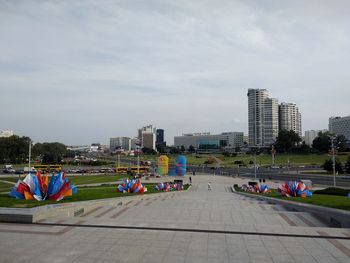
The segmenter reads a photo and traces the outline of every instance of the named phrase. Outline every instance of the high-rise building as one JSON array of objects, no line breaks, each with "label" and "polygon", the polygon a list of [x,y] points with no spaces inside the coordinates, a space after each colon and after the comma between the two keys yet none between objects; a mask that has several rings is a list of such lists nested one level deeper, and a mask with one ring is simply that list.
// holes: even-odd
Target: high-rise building
[{"label": "high-rise building", "polygon": [[288,130],[288,131],[292,130],[296,133],[301,137],[302,135],[301,118],[301,114],[299,111],[298,107],[293,103],[284,103],[284,102],[279,105],[279,130]]},{"label": "high-rise building", "polygon": [[305,136],[304,140],[306,145],[312,146],[313,142],[314,139],[318,136],[319,132],[324,132],[322,133],[329,131],[325,129],[323,130],[311,130],[305,131]]},{"label": "high-rise building", "polygon": [[156,145],[163,145],[165,146],[166,144],[164,140],[164,129],[157,129],[156,132]]},{"label": "high-rise building", "polygon": [[282,103],[278,106],[278,99],[268,98],[268,91],[265,89],[248,89],[248,128],[249,146],[269,146],[275,142],[280,130],[294,130],[301,138],[302,132],[301,115],[297,106],[293,103]]},{"label": "high-rise building", "polygon": [[277,99],[273,99],[268,97],[268,91],[265,89],[248,89],[248,126],[249,146],[267,146],[273,143],[278,135],[278,103]]},{"label": "high-rise building", "polygon": [[140,145],[142,148],[144,147],[156,150],[156,128],[151,125],[147,125],[138,130],[138,137],[140,144]]},{"label": "high-rise building", "polygon": [[204,133],[196,133],[184,134],[181,136],[174,136],[174,146],[179,147],[184,146],[187,150],[191,145],[196,149],[220,149],[224,147],[228,147],[232,148],[239,147],[243,146],[243,139],[244,135],[243,132],[226,132],[216,135],[212,135],[208,132]]},{"label": "high-rise building", "polygon": [[347,117],[330,117],[329,120],[329,132],[338,135],[343,135],[348,139],[346,140],[350,140],[350,116],[345,116]]},{"label": "high-rise building", "polygon": [[263,111],[264,116],[263,135],[263,145],[268,146],[274,143],[277,137],[278,137],[279,129],[278,104],[278,100],[273,98],[267,98],[266,100],[265,98],[264,113]]},{"label": "high-rise building", "polygon": [[110,149],[111,151],[115,151],[116,149],[121,148],[126,151],[130,151],[131,149],[131,139],[128,137],[117,137],[113,138],[110,138]]}]

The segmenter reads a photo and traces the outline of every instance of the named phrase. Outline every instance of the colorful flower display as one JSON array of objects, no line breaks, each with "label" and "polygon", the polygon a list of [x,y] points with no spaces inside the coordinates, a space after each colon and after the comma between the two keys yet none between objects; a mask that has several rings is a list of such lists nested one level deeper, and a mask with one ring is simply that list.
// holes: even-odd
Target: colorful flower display
[{"label": "colorful flower display", "polygon": [[271,192],[271,191],[268,186],[267,184],[256,184],[254,185],[248,185],[248,186],[246,185],[242,186],[242,189],[248,192],[261,193],[267,193]]},{"label": "colorful flower display", "polygon": [[177,183],[169,183],[165,182],[167,183],[160,183],[156,185],[155,185],[154,189],[157,191],[162,191],[166,192],[171,191],[176,191],[183,190],[183,184]]},{"label": "colorful flower display", "polygon": [[301,181],[288,181],[286,182],[285,182],[278,187],[278,190],[282,196],[289,197],[311,197],[312,195],[312,193],[305,184]]},{"label": "colorful flower display", "polygon": [[123,179],[123,183],[119,185],[118,185],[117,189],[119,192],[128,193],[137,193],[142,194],[147,191],[147,188],[140,183],[142,182],[138,179],[131,180],[127,179]]},{"label": "colorful flower display", "polygon": [[33,200],[41,201],[46,200],[51,200],[58,201],[62,200],[66,196],[71,196],[76,193],[77,193],[77,189],[74,184],[70,184],[70,182],[63,172],[61,172],[56,175],[52,174],[49,180],[49,175],[42,175],[39,171],[36,175],[29,173],[23,181],[19,180],[18,181],[9,194],[9,195],[18,199]]}]

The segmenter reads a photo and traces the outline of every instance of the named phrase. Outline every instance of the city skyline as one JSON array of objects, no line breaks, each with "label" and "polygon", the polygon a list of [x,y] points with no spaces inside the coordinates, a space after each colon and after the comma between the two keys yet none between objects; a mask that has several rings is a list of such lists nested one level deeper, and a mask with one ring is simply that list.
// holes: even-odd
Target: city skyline
[{"label": "city skyline", "polygon": [[350,18],[346,13],[350,6],[349,1],[310,1],[306,2],[288,1],[278,4],[272,1],[222,1],[219,6],[216,1],[150,1],[146,3],[124,1],[116,2],[107,0],[78,2],[64,1],[0,1],[0,33],[2,37],[0,44],[0,130],[13,130],[15,134],[29,136],[36,142],[57,141],[70,145],[89,144],[93,142],[108,144],[109,138],[121,136],[136,137],[138,128],[149,123],[165,130],[165,141],[172,145],[174,136],[195,132],[209,132],[216,134],[226,131],[241,131],[248,134],[247,89],[267,89],[278,101],[294,102],[302,113],[303,131],[327,129],[329,116],[349,116],[347,100],[350,96],[348,69],[350,61]]}]

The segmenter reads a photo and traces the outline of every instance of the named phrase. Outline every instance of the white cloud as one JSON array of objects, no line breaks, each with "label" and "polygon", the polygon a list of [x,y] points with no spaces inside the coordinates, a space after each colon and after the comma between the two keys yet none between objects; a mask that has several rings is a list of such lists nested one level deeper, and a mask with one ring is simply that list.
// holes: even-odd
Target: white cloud
[{"label": "white cloud", "polygon": [[108,1],[0,1],[0,90],[0,118],[3,126],[42,141],[59,140],[68,144],[88,143],[94,141],[108,142],[108,137],[117,135],[130,136],[136,135],[136,129],[148,122],[165,129],[167,139],[171,144],[173,136],[184,132],[199,131],[217,132],[235,130],[247,131],[247,105],[246,92],[248,88],[267,88],[272,96],[284,101],[297,102],[303,114],[303,129],[322,128],[327,126],[328,117],[335,114],[348,115],[347,99],[350,95],[348,70],[349,66],[350,19],[346,11],[350,6],[349,1],[286,1],[282,2],[266,1]]}]

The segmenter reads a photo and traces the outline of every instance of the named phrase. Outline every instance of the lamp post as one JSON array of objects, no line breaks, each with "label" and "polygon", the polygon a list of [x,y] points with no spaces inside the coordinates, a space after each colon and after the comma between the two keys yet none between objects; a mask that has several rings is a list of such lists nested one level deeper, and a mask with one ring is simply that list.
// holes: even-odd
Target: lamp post
[{"label": "lamp post", "polygon": [[275,166],[275,157],[276,151],[273,144],[272,145],[271,153],[272,157],[272,166]]},{"label": "lamp post", "polygon": [[334,141],[336,138],[334,137],[329,138],[331,139],[331,146],[332,156],[332,160],[333,176],[333,184],[335,188],[336,186],[336,176],[335,161],[335,148]]},{"label": "lamp post", "polygon": [[28,166],[28,171],[31,171],[31,146],[32,142],[33,141],[29,140],[29,151]]},{"label": "lamp post", "polygon": [[257,177],[257,173],[256,158],[256,150],[254,150],[254,178],[256,181]]}]

